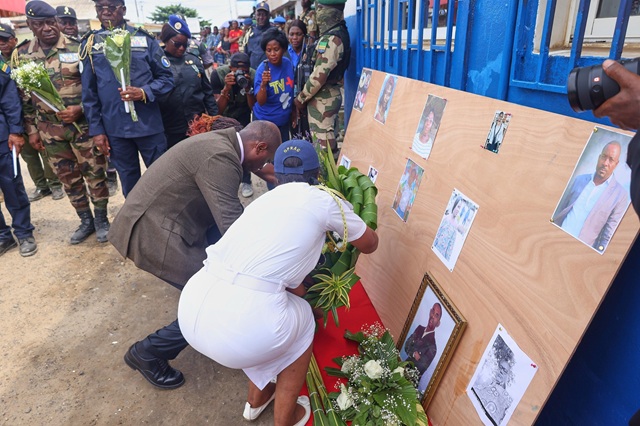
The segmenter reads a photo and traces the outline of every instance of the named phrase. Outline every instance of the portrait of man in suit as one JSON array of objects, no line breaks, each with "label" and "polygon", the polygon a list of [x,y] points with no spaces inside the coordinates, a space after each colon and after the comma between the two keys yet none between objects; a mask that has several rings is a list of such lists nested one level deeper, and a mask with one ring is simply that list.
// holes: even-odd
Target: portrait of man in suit
[{"label": "portrait of man in suit", "polygon": [[[617,177],[623,146],[618,140],[611,138],[605,144],[597,158],[595,168],[592,172],[579,174],[569,184],[552,217],[553,222],[567,232],[602,254],[610,241],[612,236],[629,205],[629,190],[622,185]],[[625,168],[624,163],[619,169]]]}]

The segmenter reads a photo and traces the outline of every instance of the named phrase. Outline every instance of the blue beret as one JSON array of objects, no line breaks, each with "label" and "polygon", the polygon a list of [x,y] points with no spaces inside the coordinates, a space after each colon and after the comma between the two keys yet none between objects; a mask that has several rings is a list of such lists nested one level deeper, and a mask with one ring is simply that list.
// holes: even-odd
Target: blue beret
[{"label": "blue beret", "polygon": [[169,24],[175,32],[185,35],[187,38],[191,38],[191,33],[187,24],[185,21],[176,15],[169,15]]},{"label": "blue beret", "polygon": [[45,2],[40,0],[34,0],[27,3],[25,9],[25,13],[28,18],[35,19],[44,19],[49,18],[56,17],[57,12],[52,6]]},{"label": "blue beret", "polygon": [[277,24],[282,24],[286,23],[286,22],[285,18],[281,16],[277,16],[274,20],[273,22]]},{"label": "blue beret", "polygon": [[253,24],[253,20],[250,18],[245,18],[243,22],[243,25],[251,25]]}]

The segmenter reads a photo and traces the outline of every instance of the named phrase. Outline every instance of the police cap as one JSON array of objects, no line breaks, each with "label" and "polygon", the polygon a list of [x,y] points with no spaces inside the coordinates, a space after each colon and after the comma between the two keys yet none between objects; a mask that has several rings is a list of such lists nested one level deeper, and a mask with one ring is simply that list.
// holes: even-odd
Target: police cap
[{"label": "police cap", "polygon": [[76,13],[74,9],[67,6],[57,6],[56,9],[57,17],[62,18],[70,18],[77,19],[77,17]]}]

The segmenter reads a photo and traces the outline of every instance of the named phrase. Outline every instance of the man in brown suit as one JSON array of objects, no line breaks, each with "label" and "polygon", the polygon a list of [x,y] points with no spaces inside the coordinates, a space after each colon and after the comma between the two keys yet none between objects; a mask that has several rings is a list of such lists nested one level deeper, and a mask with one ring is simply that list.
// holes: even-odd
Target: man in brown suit
[{"label": "man in brown suit", "polygon": [[[201,267],[206,255],[205,248],[217,241],[242,213],[243,208],[238,197],[238,190],[244,168],[253,172],[259,171],[267,161],[271,161],[281,140],[277,126],[267,121],[254,121],[238,133],[233,128],[200,134],[184,140],[153,163],[131,191],[111,227],[108,239],[122,255],[131,259],[140,268],[181,289]],[[184,383],[183,374],[168,364],[168,360],[174,359],[187,345],[176,321],[132,345],[125,355],[125,362],[132,368],[139,371],[151,384],[164,389],[177,388]]]}]

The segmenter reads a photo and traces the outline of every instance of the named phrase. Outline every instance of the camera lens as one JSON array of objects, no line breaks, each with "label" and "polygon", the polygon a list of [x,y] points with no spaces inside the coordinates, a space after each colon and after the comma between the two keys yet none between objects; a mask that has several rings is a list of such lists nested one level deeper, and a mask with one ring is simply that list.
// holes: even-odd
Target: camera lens
[{"label": "camera lens", "polygon": [[237,70],[235,74],[236,82],[241,88],[245,88],[247,87],[249,82],[242,70]]},{"label": "camera lens", "polygon": [[[567,92],[570,105],[574,111],[579,112],[596,109],[604,103],[604,102],[618,93],[620,89],[619,85],[612,79],[606,75],[601,65],[594,65],[588,67],[574,68],[569,75],[567,83]],[[620,62],[626,69],[640,75],[640,58]]]}]

